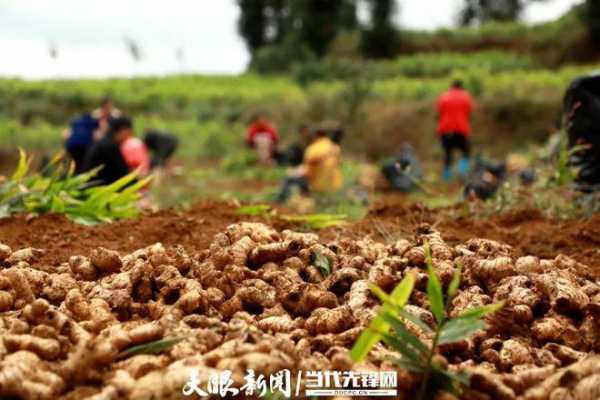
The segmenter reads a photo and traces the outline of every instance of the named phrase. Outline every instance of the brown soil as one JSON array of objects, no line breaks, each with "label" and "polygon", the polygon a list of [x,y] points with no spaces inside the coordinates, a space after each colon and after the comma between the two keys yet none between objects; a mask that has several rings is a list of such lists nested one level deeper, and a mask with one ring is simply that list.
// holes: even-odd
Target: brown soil
[{"label": "brown soil", "polygon": [[[137,219],[87,228],[55,215],[32,218],[20,216],[0,221],[0,239],[15,249],[31,245],[46,250],[43,260],[36,260],[35,252],[3,253],[2,317],[4,350],[0,357],[0,398],[10,395],[20,398],[71,399],[93,396],[99,398],[175,398],[195,368],[204,376],[223,368],[234,371],[235,388],[241,386],[246,368],[266,376],[285,368],[294,375],[301,370],[338,370],[354,368],[347,352],[377,311],[378,303],[368,292],[372,283],[389,292],[411,270],[417,280],[410,302],[414,315],[426,324],[434,324],[426,297],[425,250],[419,243],[430,241],[436,272],[446,286],[452,278],[455,265],[464,265],[464,278],[448,313],[452,315],[484,302],[504,300],[510,305],[488,320],[488,329],[478,332],[476,338],[440,348],[440,355],[454,368],[474,374],[468,398],[481,398],[490,393],[513,393],[489,398],[515,398],[527,389],[543,393],[582,392],[589,389],[590,378],[600,379],[598,357],[576,362],[600,349],[598,322],[600,281],[593,281],[587,269],[562,258],[544,263],[522,260],[520,269],[505,261],[527,253],[547,258],[569,253],[600,271],[596,249],[600,218],[583,221],[553,221],[533,211],[514,212],[483,220],[460,217],[461,209],[430,210],[395,196],[385,196],[362,221],[322,231],[323,247],[313,235],[281,234],[262,224],[225,226],[248,217],[236,214],[237,203],[203,202],[182,213],[170,210],[146,214]],[[164,350],[162,355],[127,355],[126,349],[179,335],[186,341]],[[390,369],[387,351],[371,352],[362,365],[369,371]],[[410,398],[420,385],[420,376],[401,372],[400,398]],[[310,262],[314,251],[330,253],[330,274],[324,274]],[[483,236],[511,243],[514,249],[485,241],[473,241],[461,250],[448,245]],[[365,234],[386,242],[401,237],[410,239],[402,244],[387,246],[361,240]],[[146,248],[122,258],[108,250],[91,250],[99,246],[120,250],[122,255],[157,242],[167,245]],[[72,255],[90,255],[90,259],[57,266]],[[273,215],[268,222],[280,231],[288,225]],[[515,368],[532,376],[526,386]],[[415,227],[425,222],[435,229],[421,227],[417,236]],[[419,330],[421,341],[432,337]],[[174,249],[172,245],[182,245],[188,250]]]},{"label": "brown soil", "polygon": [[517,255],[534,255],[544,258],[553,258],[559,254],[568,255],[600,272],[600,216],[577,220],[561,220],[544,218],[538,210],[532,209],[516,210],[484,219],[480,218],[464,217],[459,209],[429,210],[417,203],[408,203],[397,197],[389,197],[373,207],[366,218],[352,225],[332,229],[326,234],[332,237],[342,235],[357,238],[370,235],[377,240],[386,240],[413,235],[415,225],[428,222],[441,232],[445,240],[450,244],[462,243],[473,237],[488,238],[509,244],[515,248]]},{"label": "brown soil", "polygon": [[206,201],[198,204],[184,213],[172,209],[144,214],[135,220],[127,220],[91,227],[75,224],[62,215],[46,215],[36,218],[32,218],[22,215],[0,220],[0,241],[16,249],[29,246],[44,249],[46,253],[41,261],[54,264],[66,261],[73,254],[88,254],[91,249],[100,246],[124,252],[129,252],[161,241],[164,245],[174,245],[179,244],[190,250],[202,249],[208,246],[214,235],[228,225],[239,220],[240,216],[235,213],[236,208],[229,203]]},{"label": "brown soil", "polygon": [[[398,237],[411,237],[417,224],[425,222],[439,229],[446,240],[452,245],[476,237],[484,237],[508,243],[514,247],[518,255],[531,254],[546,258],[551,258],[561,253],[571,256],[600,272],[600,216],[584,220],[555,220],[543,218],[537,210],[521,210],[482,219],[461,216],[460,210],[450,209],[431,211],[417,203],[409,203],[401,197],[388,196],[373,206],[367,217],[358,222],[322,231],[321,236],[325,239],[333,239],[339,236],[358,238],[368,235],[379,241],[391,240]],[[76,254],[88,254],[91,249],[100,246],[127,252],[158,242],[168,245],[180,244],[190,251],[205,249],[215,234],[221,231],[228,225],[241,220],[256,219],[236,214],[236,205],[231,203],[208,201],[197,204],[185,212],[166,210],[145,214],[137,219],[90,227],[74,224],[63,216],[47,215],[37,218],[17,216],[0,221],[0,241],[16,249],[30,246],[47,250],[42,262],[56,264],[68,260],[69,256]],[[269,222],[279,229],[288,227],[286,223],[275,218]]]}]

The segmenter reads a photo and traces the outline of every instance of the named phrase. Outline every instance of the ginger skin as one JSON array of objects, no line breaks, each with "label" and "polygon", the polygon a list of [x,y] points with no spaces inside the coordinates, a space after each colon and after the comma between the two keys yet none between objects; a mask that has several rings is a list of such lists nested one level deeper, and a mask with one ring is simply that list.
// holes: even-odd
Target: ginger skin
[{"label": "ginger skin", "polygon": [[[275,230],[261,223],[235,223],[216,236],[209,247],[192,254],[180,246],[164,246],[160,243],[122,255],[112,249],[96,248],[87,257],[74,255],[55,270],[36,262],[35,251],[0,247],[3,268],[0,275],[0,397],[47,399],[62,398],[115,399],[176,398],[194,370],[199,371],[204,389],[208,374],[230,369],[236,386],[241,386],[247,368],[264,376],[288,368],[293,375],[300,370],[378,371],[395,369],[389,358],[398,355],[384,344],[377,345],[362,364],[354,366],[347,353],[377,313],[380,302],[369,286],[376,284],[389,293],[406,274],[416,274],[416,286],[405,309],[431,328],[436,324],[426,294],[428,277],[424,269],[427,244],[431,250],[434,267],[444,287],[448,285],[458,265],[464,267],[462,283],[447,312],[452,319],[472,308],[504,300],[506,307],[487,318],[488,327],[457,343],[444,344],[434,358],[435,364],[451,371],[471,373],[471,388],[465,391],[464,399],[545,399],[550,394],[555,398],[584,399],[597,397],[599,362],[593,352],[600,352],[600,337],[597,318],[600,314],[600,282],[592,276],[588,268],[565,256],[549,260],[531,256],[518,257],[510,246],[486,239],[475,239],[450,247],[432,226],[420,225],[414,238],[384,244],[368,237],[356,241],[347,237],[325,244],[319,235]],[[412,398],[421,381],[420,375],[399,369],[399,398]],[[152,354],[131,354],[132,347],[176,338],[183,339]],[[409,320],[406,327],[428,344],[433,336]],[[313,265],[316,252],[329,259],[329,271]],[[439,392],[431,398],[448,399],[452,396]]]}]

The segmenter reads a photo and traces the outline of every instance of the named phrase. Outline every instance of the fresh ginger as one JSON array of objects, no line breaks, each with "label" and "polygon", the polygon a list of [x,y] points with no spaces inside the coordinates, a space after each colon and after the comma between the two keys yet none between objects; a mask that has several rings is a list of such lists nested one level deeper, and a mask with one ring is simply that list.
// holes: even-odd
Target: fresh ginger
[{"label": "fresh ginger", "polygon": [[[0,274],[0,396],[47,399],[76,394],[84,387],[95,387],[94,398],[164,398],[178,395],[195,368],[203,375],[229,368],[237,384],[249,368],[266,375],[279,369],[353,370],[346,353],[376,314],[380,303],[369,288],[373,283],[390,292],[406,274],[416,273],[416,286],[405,309],[433,328],[435,322],[426,296],[425,243],[429,243],[434,268],[446,286],[460,263],[463,269],[461,285],[450,306],[448,316],[453,319],[469,309],[503,300],[506,307],[486,319],[489,327],[461,342],[443,345],[435,359],[451,370],[472,373],[472,388],[464,393],[467,398],[517,398],[543,392],[586,399],[585,393],[594,393],[598,371],[586,361],[589,352],[600,352],[600,286],[588,268],[565,256],[547,260],[532,256],[516,257],[509,245],[477,238],[450,248],[440,233],[425,225],[418,230],[414,240],[400,240],[393,244],[378,243],[369,237],[362,240],[343,238],[324,244],[317,235],[285,231],[280,233],[263,224],[242,223],[229,226],[222,234],[216,235],[210,247],[195,254],[158,244],[121,256],[115,251],[98,247],[88,257],[74,256],[54,270],[38,263],[35,253],[0,247],[0,260],[5,268]],[[158,354],[128,355],[125,349],[176,336],[185,339]],[[393,368],[388,359],[394,352],[379,344],[362,365],[373,371]],[[402,371],[399,396],[410,397],[409,391],[418,387],[420,376]],[[406,320],[408,328],[428,344],[433,337]],[[317,252],[329,259],[328,269],[311,265]]]}]

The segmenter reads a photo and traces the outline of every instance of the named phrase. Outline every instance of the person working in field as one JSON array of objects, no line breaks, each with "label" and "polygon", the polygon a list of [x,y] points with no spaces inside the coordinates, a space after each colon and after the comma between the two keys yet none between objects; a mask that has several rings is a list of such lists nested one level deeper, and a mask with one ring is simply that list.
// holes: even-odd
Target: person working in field
[{"label": "person working in field", "polygon": [[274,157],[278,141],[279,141],[279,135],[277,131],[268,120],[263,112],[257,112],[254,116],[246,134],[246,143],[256,151],[260,164],[271,166],[275,162]]},{"label": "person working in field", "polygon": [[107,133],[110,128],[110,124],[111,120],[121,117],[122,115],[121,111],[117,109],[114,105],[111,96],[105,96],[102,100],[99,108],[93,110],[91,114],[93,118],[98,121],[98,129],[94,133],[94,138],[97,140],[101,139],[103,135]]},{"label": "person working in field", "polygon": [[381,168],[381,172],[393,190],[399,191],[405,193],[409,193],[418,189],[419,183],[423,176],[422,170],[415,149],[408,143],[403,143],[399,152],[394,158],[383,163]]},{"label": "person working in field", "polygon": [[109,129],[100,140],[94,143],[86,156],[83,169],[85,171],[89,171],[95,168],[102,166],[95,179],[96,183],[102,185],[110,184],[125,176],[133,171],[138,171],[140,175],[144,175],[148,173],[150,169],[150,156],[143,142],[134,136],[132,120],[126,117],[119,117],[110,121]]},{"label": "person working in field", "polygon": [[284,150],[275,152],[275,158],[278,165],[285,166],[296,167],[302,164],[305,150],[310,143],[312,136],[309,126],[305,124],[301,124],[298,128],[298,139]]},{"label": "person working in field", "polygon": [[102,101],[100,107],[90,113],[85,113],[71,121],[70,127],[64,133],[64,146],[67,153],[75,164],[75,173],[78,174],[83,171],[83,166],[86,155],[96,140],[99,140],[108,131],[109,127],[110,121],[120,116],[120,111],[115,108],[110,97],[105,97]]},{"label": "person working in field", "polygon": [[151,169],[160,168],[165,168],[177,149],[179,144],[178,138],[173,134],[166,132],[159,131],[154,129],[149,129],[144,133],[143,141],[146,147],[151,154]]},{"label": "person working in field", "polygon": [[75,166],[75,173],[77,174],[82,173],[85,157],[94,142],[94,133],[99,127],[98,121],[89,113],[85,113],[72,121],[69,128],[64,135],[64,146],[67,153],[69,155]]},{"label": "person working in field", "polygon": [[444,152],[444,160],[443,179],[448,182],[453,179],[453,154],[455,150],[460,150],[462,157],[459,161],[458,166],[459,175],[464,179],[470,171],[470,143],[471,125],[470,121],[474,106],[473,101],[470,95],[463,87],[463,83],[457,80],[452,85],[450,89],[439,97],[437,104],[437,108],[439,120],[438,127],[438,132]]},{"label": "person working in field", "polygon": [[305,150],[303,158],[303,163],[298,167],[292,170],[289,177],[285,180],[279,193],[277,199],[278,203],[283,203],[290,197],[293,187],[297,186],[304,195],[310,192],[334,192],[340,189],[343,185],[343,176],[341,170],[341,152],[340,147],[329,138],[325,129],[319,129],[313,133],[311,142]]}]

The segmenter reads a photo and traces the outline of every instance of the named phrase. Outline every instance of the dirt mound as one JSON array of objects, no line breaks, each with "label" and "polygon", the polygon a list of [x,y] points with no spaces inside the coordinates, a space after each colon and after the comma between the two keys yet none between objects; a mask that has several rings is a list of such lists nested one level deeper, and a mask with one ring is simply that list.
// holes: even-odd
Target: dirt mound
[{"label": "dirt mound", "polygon": [[82,254],[87,255],[92,248],[100,246],[124,252],[128,252],[160,242],[166,245],[181,245],[190,250],[199,250],[207,247],[216,233],[223,230],[226,226],[242,219],[236,212],[236,205],[227,203],[207,201],[198,204],[183,213],[175,210],[163,210],[158,212],[142,214],[139,218],[91,227],[76,224],[61,215],[44,215],[33,219],[23,215],[0,220],[0,241],[14,248],[27,247],[36,247],[48,250],[41,261],[52,265],[67,261],[72,254]]},{"label": "dirt mound", "polygon": [[587,219],[550,219],[543,217],[539,211],[534,209],[523,209],[495,215],[488,218],[476,218],[464,216],[465,212],[462,208],[452,208],[436,210],[429,210],[421,204],[408,202],[401,197],[388,197],[375,204],[364,219],[353,224],[328,230],[321,235],[331,239],[340,235],[358,238],[368,235],[379,241],[387,241],[403,237],[412,237],[415,227],[422,223],[430,224],[440,231],[445,240],[451,244],[458,244],[474,237],[481,237],[499,241],[513,246],[516,255],[534,254],[546,258],[552,258],[559,254],[564,254],[586,264],[600,273],[600,214]]},{"label": "dirt mound", "polygon": [[[474,237],[483,237],[503,242],[513,246],[517,255],[535,254],[541,257],[552,258],[561,253],[572,257],[600,272],[600,216],[579,220],[560,220],[546,219],[536,210],[520,210],[493,216],[488,219],[465,217],[463,210],[456,208],[437,210],[430,210],[418,203],[410,203],[402,196],[388,195],[374,205],[365,219],[319,232],[322,238],[328,240],[341,236],[352,238],[361,238],[369,234],[375,241],[384,242],[402,237],[409,238],[413,236],[415,227],[425,222],[440,230],[445,240],[452,244],[458,244]],[[123,252],[127,252],[159,242],[165,245],[182,245],[188,252],[206,249],[214,235],[230,224],[244,220],[261,220],[236,214],[237,204],[206,200],[183,212],[168,210],[145,214],[134,220],[129,220],[93,227],[77,225],[60,215],[47,215],[30,219],[23,215],[0,220],[0,241],[14,248],[27,247],[38,247],[49,250],[41,261],[55,265],[66,260],[72,254],[88,254],[91,248],[102,246]],[[279,229],[294,227],[274,217],[269,222]]]},{"label": "dirt mound", "polygon": [[[504,309],[487,319],[488,328],[477,331],[470,339],[442,345],[440,352],[450,371],[472,373],[473,379],[467,398],[482,398],[483,393],[504,399],[528,398],[539,399],[562,394],[574,399],[593,398],[600,375],[600,363],[589,355],[600,350],[600,281],[594,279],[587,267],[564,255],[549,259],[516,256],[510,246],[490,240],[472,238],[457,246],[448,245],[434,228],[421,224],[413,240],[400,239],[390,244],[378,243],[367,237],[356,241],[344,237],[324,243],[316,234],[279,231],[260,223],[232,224],[215,235],[206,249],[188,254],[181,246],[152,245],[121,256],[118,252],[100,247],[89,252],[89,257],[72,255],[68,263],[51,267],[39,261],[40,251],[32,248],[15,250],[0,245],[0,337],[0,396],[41,399],[94,397],[127,399],[182,398],[181,391],[197,370],[199,387],[206,388],[209,375],[231,370],[232,387],[240,389],[249,370],[267,377],[286,369],[294,376],[303,371],[388,371],[397,369],[389,359],[398,355],[383,346],[377,347],[362,364],[353,364],[347,352],[376,314],[380,302],[370,293],[370,284],[389,292],[409,274],[415,278],[415,288],[405,309],[421,322],[408,328],[425,343],[432,341],[432,333],[421,326],[436,324],[426,296],[425,243],[430,245],[434,268],[444,286],[448,286],[459,263],[463,269],[460,287],[448,308],[450,318],[477,306],[505,301]],[[397,389],[401,398],[411,398],[420,385],[421,375],[400,370]],[[137,354],[138,348],[161,339],[174,341],[157,354]]]}]

